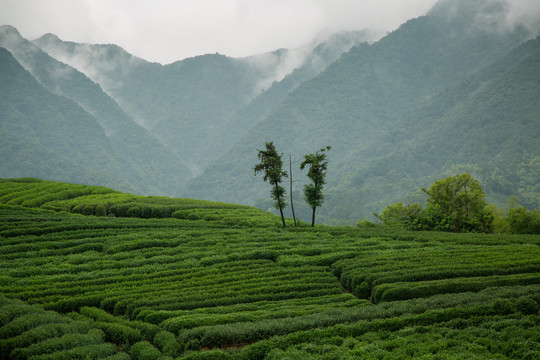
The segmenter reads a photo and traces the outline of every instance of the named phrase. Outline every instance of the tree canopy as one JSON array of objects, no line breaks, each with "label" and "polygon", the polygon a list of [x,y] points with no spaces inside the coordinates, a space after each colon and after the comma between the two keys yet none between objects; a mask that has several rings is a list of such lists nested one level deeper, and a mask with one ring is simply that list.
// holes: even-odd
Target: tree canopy
[{"label": "tree canopy", "polygon": [[434,230],[460,232],[466,231],[491,232],[494,218],[493,213],[489,209],[485,200],[485,194],[479,182],[466,172],[455,176],[450,176],[434,182],[428,190],[421,188],[428,196],[426,209],[422,209],[420,204],[405,205],[401,202],[387,206],[380,215],[374,215],[386,225],[397,226],[418,230]]},{"label": "tree canopy", "polygon": [[255,176],[260,172],[264,172],[264,176],[263,180],[268,182],[272,185],[271,196],[274,201],[274,207],[279,210],[282,219],[283,227],[286,227],[283,212],[283,208],[286,207],[287,203],[285,199],[286,190],[280,184],[283,178],[288,176],[287,172],[283,170],[282,154],[278,154],[275,147],[272,142],[265,142],[265,150],[258,150],[258,158],[261,162],[254,167]]},{"label": "tree canopy", "polygon": [[331,146],[327,146],[314,153],[312,153],[304,156],[304,160],[299,167],[303,170],[306,166],[310,166],[307,175],[312,182],[304,186],[304,194],[306,202],[312,207],[312,228],[314,225],[316,208],[321,206],[324,200],[324,196],[322,192],[324,186],[327,167],[326,152],[331,149]]},{"label": "tree canopy", "polygon": [[485,194],[478,180],[474,179],[471,175],[467,173],[448,177],[434,182],[428,190],[422,189],[428,196],[427,205],[438,217],[438,222],[448,230],[455,231],[486,230],[489,220],[484,218],[485,213],[484,210],[487,205],[485,198]]}]

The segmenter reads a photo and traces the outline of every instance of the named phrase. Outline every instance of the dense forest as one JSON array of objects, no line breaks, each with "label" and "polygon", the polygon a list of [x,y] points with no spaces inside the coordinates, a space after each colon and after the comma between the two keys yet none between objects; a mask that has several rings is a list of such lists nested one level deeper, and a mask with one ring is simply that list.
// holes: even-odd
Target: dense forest
[{"label": "dense forest", "polygon": [[175,196],[253,205],[268,211],[272,206],[265,185],[254,176],[252,168],[257,158],[257,148],[270,140],[296,164],[293,194],[299,219],[309,220],[312,210],[301,201],[306,175],[297,167],[304,154],[331,144],[324,206],[318,212],[317,221],[329,224],[354,224],[360,219],[374,220],[373,213],[381,213],[385,207],[396,202],[425,204],[426,198],[419,189],[445,177],[468,172],[482,183],[489,203],[504,207],[507,197],[516,195],[527,209],[540,208],[539,168],[540,108],[537,99],[540,88],[540,29],[524,22],[509,21],[508,6],[496,0],[441,0],[424,16],[410,20],[380,39],[366,31],[336,34],[298,49],[286,49],[239,59],[216,54],[203,55],[163,65],[137,58],[116,45],[95,45],[66,42],[50,33],[32,41],[23,38],[14,27],[0,26],[0,74],[3,97],[0,101],[0,177],[28,176],[54,180],[96,184],[138,194]]}]

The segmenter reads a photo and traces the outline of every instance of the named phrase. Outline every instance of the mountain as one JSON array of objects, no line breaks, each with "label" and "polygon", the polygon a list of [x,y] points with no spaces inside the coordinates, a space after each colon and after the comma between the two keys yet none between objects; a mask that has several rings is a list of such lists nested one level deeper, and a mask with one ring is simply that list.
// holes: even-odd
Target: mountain
[{"label": "mountain", "polygon": [[42,87],[13,57],[6,49],[0,47],[0,90],[3,95],[0,99],[0,144],[1,150],[0,177],[27,176],[38,176],[51,179],[58,178],[68,178],[75,182],[87,181],[115,185],[116,188],[131,188],[113,174],[122,166],[111,155],[112,147],[103,130],[94,118],[77,104],[72,101],[54,94]]},{"label": "mountain", "polygon": [[[408,21],[397,30],[371,45],[365,44],[354,47],[319,75],[304,82],[275,107],[265,118],[241,138],[199,176],[190,181],[182,192],[183,196],[252,204],[267,197],[268,187],[260,179],[253,176],[252,168],[256,161],[257,148],[263,147],[265,141],[274,141],[279,151],[292,154],[294,159],[327,145],[333,145],[330,151],[326,202],[320,210],[322,220],[339,219],[357,220],[407,196],[415,198],[414,191],[449,172],[471,167],[488,168],[491,164],[486,156],[469,159],[466,154],[473,154],[504,137],[511,139],[497,156],[506,160],[515,151],[515,158],[527,160],[520,175],[509,174],[498,168],[497,173],[502,182],[513,182],[512,177],[525,178],[539,172],[533,168],[538,147],[527,134],[535,135],[540,111],[526,104],[537,103],[534,85],[537,77],[531,77],[531,87],[523,90],[524,99],[508,103],[504,113],[513,113],[513,120],[532,116],[532,121],[523,121],[516,131],[528,141],[519,148],[510,126],[502,127],[499,121],[488,121],[486,115],[497,113],[497,101],[509,96],[499,88],[486,87],[484,91],[491,89],[491,101],[485,98],[451,97],[453,87],[468,76],[485,69],[484,76],[492,83],[503,87],[508,78],[503,78],[499,67],[491,65],[508,55],[513,48],[532,36],[524,27],[518,26],[501,29],[501,21],[508,11],[502,2],[477,0],[473,1],[441,1],[425,16]],[[463,125],[464,115],[474,109],[473,114],[483,113],[484,122],[462,126],[463,132],[456,132],[453,126]],[[419,161],[420,165],[412,166],[396,160],[406,155],[409,162]],[[505,60],[518,67],[525,66],[518,57]],[[540,194],[529,187],[527,198],[538,199]],[[503,195],[514,194],[514,186],[499,193]],[[486,135],[474,137],[468,132],[473,130]],[[454,156],[455,148],[462,149],[459,156]],[[519,69],[527,74],[535,69]],[[264,201],[259,204],[266,208],[269,202]],[[433,147],[419,146],[429,142]],[[424,118],[421,122],[416,119],[423,114]],[[295,186],[300,190],[302,183],[298,182]],[[432,108],[428,115],[422,112]],[[391,157],[397,161],[386,161]]]},{"label": "mountain", "polygon": [[[164,65],[137,58],[116,45],[94,45],[65,42],[50,33],[29,43],[10,27],[0,27],[0,44],[15,56],[4,54],[2,71],[14,73],[4,75],[2,106],[0,136],[5,153],[0,159],[0,176],[34,176],[76,182],[88,175],[98,184],[146,194],[161,194],[271,207],[268,184],[252,174],[258,151],[266,141],[273,141],[286,160],[292,159],[295,211],[304,219],[309,218],[309,210],[302,200],[302,187],[307,177],[297,166],[303,155],[331,144],[325,203],[317,212],[322,223],[353,223],[397,201],[423,202],[421,187],[429,187],[434,180],[467,171],[480,180],[490,200],[503,204],[507,195],[517,195],[527,207],[540,207],[539,161],[538,54],[539,27],[516,18],[507,0],[440,0],[427,15],[410,20],[382,38],[364,31],[332,35],[297,49],[285,49],[238,59],[210,53]],[[51,129],[58,123],[58,135]]]},{"label": "mountain", "polygon": [[436,179],[463,172],[469,172],[479,179],[492,200],[502,202],[508,195],[516,195],[530,208],[540,208],[540,188],[537,180],[540,173],[540,147],[537,142],[540,137],[540,104],[535,100],[540,91],[540,37],[525,43],[495,63],[468,76],[438,94],[418,108],[407,113],[392,132],[376,140],[382,146],[394,145],[394,150],[345,175],[348,180],[343,183],[343,187],[359,189],[363,194],[367,194],[378,186],[384,186],[387,196],[381,193],[373,202],[379,201],[379,209],[397,198],[412,201],[422,200],[413,192],[421,186],[427,187]]},{"label": "mountain", "polygon": [[274,52],[237,59],[217,54],[209,54],[186,59],[165,66],[154,63],[150,63],[131,55],[115,45],[94,45],[65,42],[50,33],[32,42],[55,58],[76,68],[101,85],[106,92],[118,102],[126,112],[179,155],[194,172],[199,172],[220,153],[224,151],[252,126],[262,119],[269,110],[285,97],[287,93],[304,81],[316,75],[343,53],[359,42],[370,40],[375,36],[365,31],[337,34],[297,49],[282,49]]},{"label": "mountain", "polygon": [[[103,92],[100,86],[75,69],[51,57],[30,42],[20,36],[14,27],[2,26],[0,30],[0,46],[4,47],[11,51],[20,63],[37,79],[39,83],[53,93],[72,100],[76,102],[97,121],[104,132],[110,145],[109,154],[117,160],[119,165],[109,170],[115,177],[124,178],[123,183],[131,184],[131,188],[140,193],[173,194],[176,186],[190,176],[189,170],[176,155],[147,130],[133,121],[113,99]],[[63,141],[62,137],[58,137],[57,142]]]}]

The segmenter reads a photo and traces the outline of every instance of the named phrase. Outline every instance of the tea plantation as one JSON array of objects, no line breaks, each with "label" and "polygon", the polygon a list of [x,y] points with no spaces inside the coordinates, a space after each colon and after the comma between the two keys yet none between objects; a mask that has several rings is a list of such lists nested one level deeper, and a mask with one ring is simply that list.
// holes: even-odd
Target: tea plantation
[{"label": "tea plantation", "polygon": [[203,201],[130,195],[99,187],[26,179],[0,179],[0,359],[401,359],[538,359],[540,355],[540,236],[401,232],[378,227],[280,227],[281,218],[251,207]]}]

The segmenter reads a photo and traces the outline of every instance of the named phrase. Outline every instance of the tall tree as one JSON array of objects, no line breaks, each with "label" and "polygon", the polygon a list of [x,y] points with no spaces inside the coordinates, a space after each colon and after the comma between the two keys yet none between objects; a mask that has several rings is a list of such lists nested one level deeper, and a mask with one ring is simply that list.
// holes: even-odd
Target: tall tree
[{"label": "tall tree", "polygon": [[273,206],[280,211],[283,226],[285,229],[286,225],[283,213],[283,209],[287,204],[285,198],[285,189],[280,185],[283,178],[288,176],[286,171],[283,170],[282,154],[278,154],[272,142],[266,142],[265,144],[266,150],[258,150],[258,158],[261,162],[254,167],[255,176],[259,172],[264,172],[264,176],[263,180],[268,182],[272,185],[271,196],[275,201]]},{"label": "tall tree", "polygon": [[294,226],[297,227],[297,223],[294,210],[293,195],[293,190],[292,185],[293,181],[292,164],[292,158],[290,154],[289,158],[290,170],[290,201],[293,219],[294,221]]},{"label": "tall tree", "polygon": [[325,181],[327,167],[326,152],[331,149],[331,146],[327,146],[321,149],[314,154],[309,154],[304,156],[304,160],[299,167],[303,170],[306,166],[310,166],[307,175],[312,182],[304,186],[304,194],[306,202],[312,207],[312,226],[314,228],[316,208],[321,206],[324,200],[324,196],[322,192]]},{"label": "tall tree", "polygon": [[490,219],[485,217],[484,207],[486,207],[485,194],[478,180],[474,179],[471,175],[467,173],[448,177],[437,181],[433,183],[429,190],[422,189],[429,197],[427,203],[428,208],[434,209],[441,215],[442,221],[447,224],[448,230],[457,231],[463,231],[472,230],[481,231],[490,226]]}]

